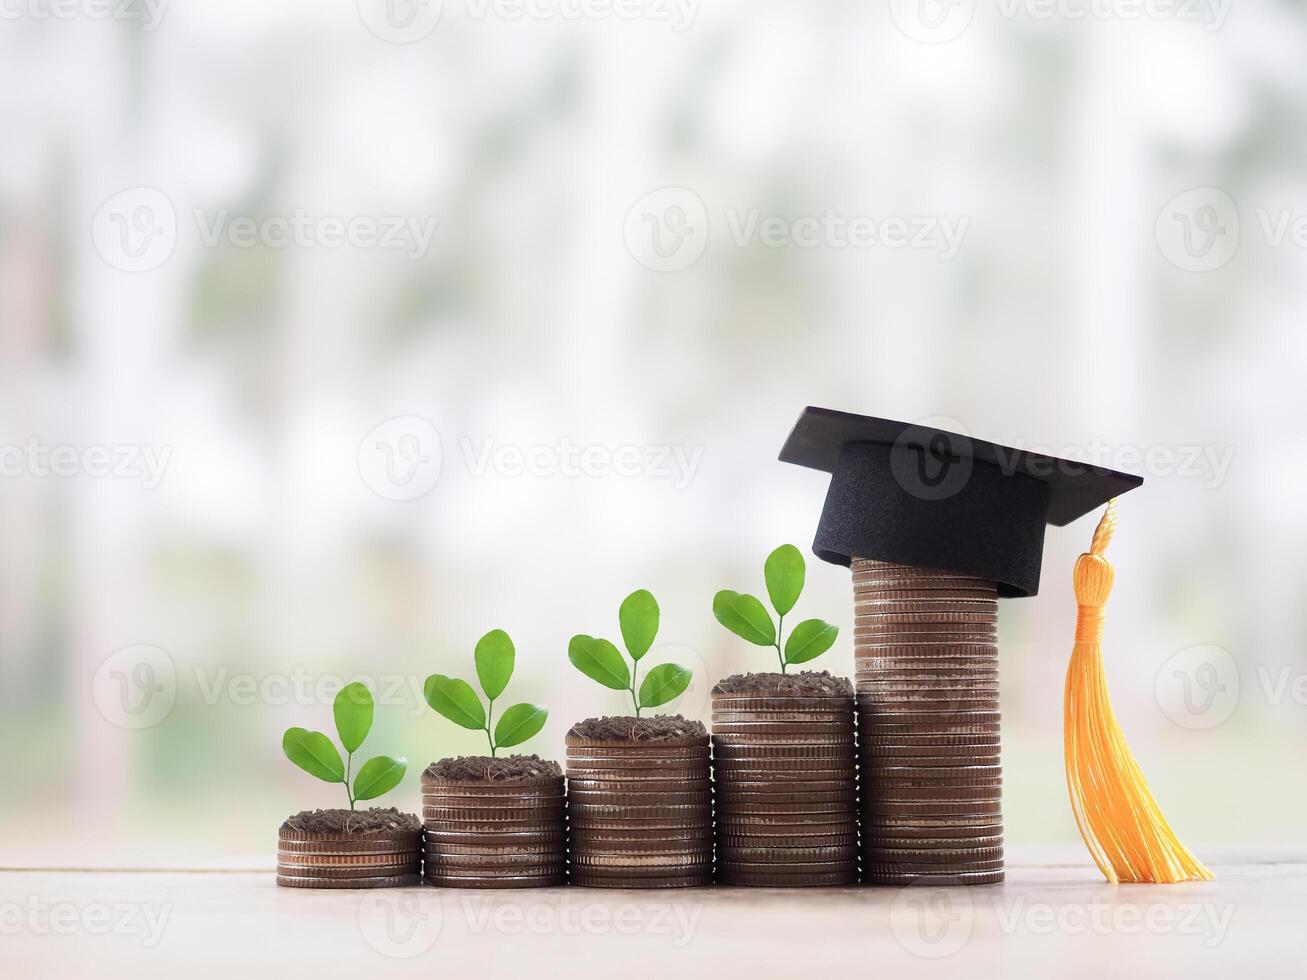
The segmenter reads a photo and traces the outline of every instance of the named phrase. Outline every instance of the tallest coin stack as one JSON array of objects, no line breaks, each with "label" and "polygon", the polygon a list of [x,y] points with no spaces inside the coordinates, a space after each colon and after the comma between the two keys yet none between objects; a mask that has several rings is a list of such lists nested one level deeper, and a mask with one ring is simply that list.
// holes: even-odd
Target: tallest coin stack
[{"label": "tallest coin stack", "polygon": [[997,655],[997,594],[994,582],[962,575],[856,558],[852,563],[855,616],[854,637],[862,799],[863,873],[870,883],[944,885],[996,883],[1003,880],[999,691]]}]

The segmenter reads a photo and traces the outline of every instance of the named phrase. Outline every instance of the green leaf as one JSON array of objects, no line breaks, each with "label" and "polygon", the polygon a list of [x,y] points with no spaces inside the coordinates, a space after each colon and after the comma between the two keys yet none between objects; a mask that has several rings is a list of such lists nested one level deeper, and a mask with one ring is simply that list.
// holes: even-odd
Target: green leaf
[{"label": "green leaf", "polygon": [[751,595],[722,590],[717,593],[713,601],[713,613],[718,622],[737,635],[750,642],[762,646],[774,646],[776,642],[775,625],[760,600]]},{"label": "green leaf", "polygon": [[682,694],[689,685],[692,677],[692,671],[677,664],[669,663],[655,666],[645,678],[640,687],[640,707],[652,707],[664,704]]},{"label": "green leaf", "polygon": [[476,644],[474,656],[478,678],[483,691],[489,699],[494,700],[502,694],[508,683],[514,670],[515,658],[515,651],[513,643],[505,631],[498,629],[486,633]]},{"label": "green leaf", "polygon": [[507,709],[496,725],[495,734],[495,743],[497,748],[517,745],[529,739],[540,732],[544,725],[548,716],[548,711],[545,707],[528,703],[520,703]]},{"label": "green leaf", "polygon": [[359,801],[374,799],[388,792],[399,784],[405,774],[407,762],[403,757],[396,758],[385,756],[378,756],[367,761],[358,771],[354,784],[354,798]]},{"label": "green leaf", "polygon": [[802,555],[798,548],[791,544],[785,544],[775,549],[765,561],[764,572],[766,587],[773,606],[781,616],[788,614],[794,606],[802,591],[805,580],[805,563]]},{"label": "green leaf", "polygon": [[290,728],[284,733],[282,747],[287,758],[306,772],[326,782],[345,782],[344,764],[338,751],[325,733],[297,728]]},{"label": "green leaf", "polygon": [[628,690],[631,685],[629,669],[617,648],[609,641],[584,635],[575,635],[569,643],[568,657],[571,663],[587,676],[607,687],[616,690]]},{"label": "green leaf", "polygon": [[333,713],[337,731],[342,745],[347,753],[353,753],[360,747],[372,727],[374,715],[374,702],[371,694],[363,684],[355,682],[343,687],[334,700]]},{"label": "green leaf", "polygon": [[785,660],[787,664],[797,664],[812,660],[829,650],[835,642],[838,635],[838,628],[819,619],[809,619],[798,624],[791,632],[785,644]]},{"label": "green leaf", "polygon": [[487,726],[483,706],[471,685],[459,679],[436,674],[427,678],[424,687],[425,699],[430,706],[444,717],[465,728],[482,731]]},{"label": "green leaf", "polygon": [[646,590],[637,590],[624,599],[619,610],[619,620],[621,632],[627,650],[633,660],[637,661],[647,653],[655,638],[659,628],[659,607],[653,595]]}]

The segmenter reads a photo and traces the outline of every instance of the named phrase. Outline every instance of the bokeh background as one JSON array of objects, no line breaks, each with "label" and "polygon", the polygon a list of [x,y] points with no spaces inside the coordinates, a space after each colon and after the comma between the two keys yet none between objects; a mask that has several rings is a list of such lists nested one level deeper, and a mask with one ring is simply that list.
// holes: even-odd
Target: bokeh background
[{"label": "bokeh background", "polygon": [[[691,0],[294,2],[53,7],[23,0],[0,19],[0,619],[0,863],[201,865],[246,853],[269,863],[275,827],[294,809],[342,804],[343,792],[295,770],[279,751],[286,726],[330,728],[330,697],[344,680],[368,679],[381,702],[366,752],[406,754],[411,770],[387,803],[416,809],[420,768],[437,757],[483,749],[421,703],[421,680],[434,671],[472,676],[471,648],[493,626],[512,633],[520,663],[508,696],[548,703],[552,717],[533,749],[558,758],[572,721],[625,706],[567,664],[571,633],[617,634],[616,606],[631,589],[649,587],[664,609],[656,659],[678,659],[698,671],[681,709],[703,718],[712,680],[772,662],[716,625],[709,606],[717,588],[761,592],[763,556],[785,540],[809,549],[827,478],[775,461],[799,410],[810,404],[946,426],[1009,445],[1050,450],[1145,475],[1146,486],[1123,499],[1105,648],[1115,706],[1168,816],[1191,844],[1300,840],[1307,787],[1299,765],[1307,703],[1302,552],[1307,265],[1307,9],[1270,0],[1167,3]],[[1092,517],[1048,534],[1041,595],[1004,604],[1001,627],[1008,839],[1019,844],[1075,841],[1061,770],[1061,684],[1075,624],[1070,569],[1094,529]],[[849,573],[811,558],[801,613],[839,623],[843,635],[821,666],[852,673]]]}]

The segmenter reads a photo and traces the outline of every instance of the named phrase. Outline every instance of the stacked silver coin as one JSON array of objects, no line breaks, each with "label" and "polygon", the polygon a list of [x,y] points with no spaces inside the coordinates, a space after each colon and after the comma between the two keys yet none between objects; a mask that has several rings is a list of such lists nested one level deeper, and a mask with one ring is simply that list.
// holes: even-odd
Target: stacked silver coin
[{"label": "stacked silver coin", "polygon": [[[708,734],[701,724],[678,718],[604,719],[576,725],[567,737],[568,810],[570,825],[569,880],[573,885],[618,888],[658,888],[704,886],[713,881],[712,804]],[[641,729],[664,722],[685,728],[687,732],[651,738]],[[610,727],[603,738],[584,734],[587,724]],[[633,737],[620,738],[623,725]]]},{"label": "stacked silver coin", "polygon": [[972,577],[856,558],[852,563],[855,615],[854,633],[862,820],[862,857],[864,880],[881,884],[985,884],[1003,881],[999,690],[997,652],[997,597],[995,583]]},{"label": "stacked silver coin", "polygon": [[555,763],[542,763],[554,771],[499,779],[450,778],[426,771],[422,781],[425,852],[425,876],[431,884],[449,887],[490,888],[515,888],[560,885],[565,883],[566,861],[565,789],[561,770]]},{"label": "stacked silver coin", "polygon": [[[853,884],[858,880],[856,778],[852,687],[846,679],[820,675],[747,675],[727,680],[746,683],[713,690],[713,737],[718,879],[722,884],[767,886],[808,886]],[[748,690],[749,678],[759,679],[760,689]]]}]

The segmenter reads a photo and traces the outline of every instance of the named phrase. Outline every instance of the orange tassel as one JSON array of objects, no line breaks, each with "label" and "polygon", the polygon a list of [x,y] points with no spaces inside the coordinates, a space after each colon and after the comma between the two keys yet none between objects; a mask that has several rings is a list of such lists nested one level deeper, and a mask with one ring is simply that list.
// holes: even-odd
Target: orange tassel
[{"label": "orange tassel", "polygon": [[1210,880],[1214,875],[1177,839],[1152,794],[1111,708],[1101,653],[1104,608],[1114,580],[1113,566],[1102,556],[1116,528],[1115,501],[1110,502],[1095,532],[1090,552],[1079,556],[1073,573],[1078,612],[1075,641],[1067,673],[1064,703],[1064,746],[1068,791],[1079,830],[1095,862],[1109,882],[1174,883],[1187,880]]}]

